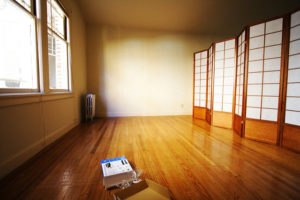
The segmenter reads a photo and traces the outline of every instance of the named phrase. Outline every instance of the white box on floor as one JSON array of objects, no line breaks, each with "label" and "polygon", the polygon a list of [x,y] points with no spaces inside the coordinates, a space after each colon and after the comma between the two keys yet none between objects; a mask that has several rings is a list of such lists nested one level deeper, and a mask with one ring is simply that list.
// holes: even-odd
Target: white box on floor
[{"label": "white box on floor", "polygon": [[121,157],[111,159],[101,160],[101,164],[103,175],[103,184],[105,188],[106,189],[121,184],[123,180],[130,181],[132,181],[134,176],[134,171],[125,156]]}]

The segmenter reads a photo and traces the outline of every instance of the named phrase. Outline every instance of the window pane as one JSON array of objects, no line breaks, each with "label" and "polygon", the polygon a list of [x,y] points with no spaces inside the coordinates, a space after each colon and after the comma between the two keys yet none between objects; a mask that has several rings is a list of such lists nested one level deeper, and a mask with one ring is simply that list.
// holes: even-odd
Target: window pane
[{"label": "window pane", "polygon": [[31,11],[31,0],[15,0],[20,4],[26,9],[29,11]]},{"label": "window pane", "polygon": [[263,47],[264,45],[264,36],[259,36],[261,37],[252,38],[250,39],[249,46],[250,49],[259,48]]},{"label": "window pane", "polygon": [[279,84],[264,84],[263,87],[263,95],[266,96],[279,96]]},{"label": "window pane", "polygon": [[294,82],[298,82],[299,84],[300,80],[300,69],[290,69],[288,72],[288,83]]},{"label": "window pane", "polygon": [[205,100],[203,101],[202,99],[200,102],[200,106],[203,107],[205,107]]},{"label": "window pane", "polygon": [[248,71],[251,72],[255,72],[264,71],[262,70],[263,62],[262,60],[258,61],[253,61],[249,62],[249,64]]},{"label": "window pane", "polygon": [[225,67],[235,67],[235,65],[234,60],[236,59],[232,58],[230,59],[225,59]]},{"label": "window pane", "polygon": [[248,85],[248,95],[261,95],[262,87],[261,85]]},{"label": "window pane", "polygon": [[265,45],[267,46],[272,45],[281,44],[282,38],[282,32],[278,32],[274,33],[266,35],[266,40]]},{"label": "window pane", "polygon": [[280,98],[276,97],[263,97],[262,103],[262,107],[267,108],[272,108],[277,109],[278,107],[278,99]]},{"label": "window pane", "polygon": [[296,98],[288,97],[286,99],[286,108],[287,110],[300,111],[300,98]]},{"label": "window pane", "polygon": [[267,71],[276,70],[280,71],[280,67],[281,63],[280,64],[281,59],[279,58],[277,59],[272,59],[264,60],[264,71]]},{"label": "window pane", "polygon": [[264,83],[279,83],[280,81],[280,71],[277,71],[273,72],[264,72]]},{"label": "window pane", "polygon": [[260,108],[251,108],[247,107],[246,112],[246,118],[259,119],[260,119]]},{"label": "window pane", "polygon": [[266,47],[265,49],[265,58],[270,58],[281,57],[281,45],[279,45],[277,46]]},{"label": "window pane", "polygon": [[300,11],[298,11],[294,13],[291,15],[291,27],[295,26],[299,24],[300,24]]},{"label": "window pane", "polygon": [[263,23],[261,24],[260,24],[253,26],[250,27],[250,37],[254,37],[256,36],[263,35],[264,33],[265,24]]},{"label": "window pane", "polygon": [[285,123],[287,123],[300,126],[300,112],[286,111],[285,119]]},{"label": "window pane", "polygon": [[290,29],[290,41],[291,41],[295,40],[300,39],[300,26],[296,26],[296,27]]},{"label": "window pane", "polygon": [[262,114],[261,119],[264,120],[273,121],[277,121],[277,112],[278,112],[276,108],[276,110],[272,109],[262,109]]},{"label": "window pane", "polygon": [[51,15],[52,17],[51,8],[51,1],[49,0],[47,2],[47,21],[48,27],[51,27],[51,17],[52,19]]},{"label": "window pane", "polygon": [[300,96],[300,92],[299,87],[300,89],[300,84],[298,83],[294,83],[296,84],[288,84],[287,87],[287,96],[294,97],[292,96],[297,97],[298,97]]},{"label": "window pane", "polygon": [[206,57],[205,59],[201,59],[201,65],[202,65],[206,66],[207,62],[207,61]]},{"label": "window pane", "polygon": [[263,59],[263,48],[259,48],[261,49],[257,49],[251,50],[249,52],[249,61],[255,60],[259,60]]},{"label": "window pane", "polygon": [[64,30],[64,17],[65,15],[63,11],[56,1],[52,0],[48,0],[47,5],[47,14],[48,26],[53,29],[56,33],[60,35],[64,38],[65,35]]},{"label": "window pane", "polygon": [[253,83],[254,84],[262,83],[262,74],[261,72],[259,73],[249,73],[248,76],[248,82],[249,84]]},{"label": "window pane", "polygon": [[261,105],[261,97],[259,96],[247,96],[247,106],[254,107],[260,107]]},{"label": "window pane", "polygon": [[215,51],[225,50],[224,49],[224,42],[218,42],[220,43],[216,43],[215,47]]},{"label": "window pane", "polygon": [[222,111],[222,103],[214,102],[214,108],[213,106],[214,111]]},{"label": "window pane", "polygon": [[281,18],[279,19],[270,21],[266,23],[266,33],[276,32],[277,31],[281,31],[282,29],[283,19]]},{"label": "window pane", "polygon": [[289,66],[288,68],[290,69],[295,68],[299,68],[300,66],[300,54],[297,55],[289,56]]},{"label": "window pane", "polygon": [[6,0],[0,12],[0,45],[0,88],[8,88],[31,89],[37,89],[37,67],[36,46],[35,25],[35,21],[33,17],[13,2]]},{"label": "window pane", "polygon": [[67,57],[67,47],[66,42],[53,34],[49,33],[51,34],[48,34],[48,47],[49,67],[49,79],[50,89],[68,89],[68,78]]},{"label": "window pane", "polygon": [[232,99],[233,101],[232,97],[233,99],[232,95],[224,95],[223,102],[225,103],[232,104]]},{"label": "window pane", "polygon": [[223,102],[223,111],[226,112],[232,112],[232,104],[224,104]]},{"label": "window pane", "polygon": [[215,53],[215,59],[217,60],[224,59],[224,51],[219,51]]},{"label": "window pane", "polygon": [[290,42],[290,47],[289,54],[291,55],[300,53],[300,40],[297,40],[293,42]]}]

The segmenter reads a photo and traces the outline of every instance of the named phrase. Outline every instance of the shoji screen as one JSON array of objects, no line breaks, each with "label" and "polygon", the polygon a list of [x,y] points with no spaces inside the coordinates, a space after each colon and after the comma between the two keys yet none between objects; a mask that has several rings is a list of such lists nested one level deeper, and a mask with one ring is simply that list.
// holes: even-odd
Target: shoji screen
[{"label": "shoji screen", "polygon": [[272,143],[277,143],[278,127],[278,110],[279,104],[280,84],[282,41],[283,17],[275,20],[270,21],[251,26],[249,32],[249,44],[248,83],[247,94],[246,117],[245,137]]},{"label": "shoji screen", "polygon": [[238,45],[237,50],[237,62],[236,77],[235,102],[234,124],[234,128],[241,136],[242,132],[242,119],[243,101],[243,97],[244,77],[245,55],[246,49],[245,41],[246,39],[246,31],[244,30],[238,38],[237,45]]},{"label": "shoji screen", "polygon": [[213,125],[228,128],[232,128],[232,116],[233,94],[234,89],[235,67],[235,43],[236,43],[235,39],[229,39],[229,40],[218,42],[215,45],[214,68],[213,103]]},{"label": "shoji screen", "polygon": [[283,146],[294,149],[295,150],[300,151],[300,11],[299,11],[292,14],[291,13],[290,26],[289,53],[288,68],[286,72],[287,77],[286,82],[286,100],[285,117],[285,121],[283,133]]},{"label": "shoji screen", "polygon": [[211,96],[212,86],[212,82],[213,64],[213,45],[209,48],[208,53],[208,73],[207,90],[207,108],[206,119],[210,124],[211,122],[211,108],[212,100]]},{"label": "shoji screen", "polygon": [[205,119],[206,115],[206,106],[207,86],[207,50],[199,52],[198,52],[194,54],[194,117],[196,118]]}]

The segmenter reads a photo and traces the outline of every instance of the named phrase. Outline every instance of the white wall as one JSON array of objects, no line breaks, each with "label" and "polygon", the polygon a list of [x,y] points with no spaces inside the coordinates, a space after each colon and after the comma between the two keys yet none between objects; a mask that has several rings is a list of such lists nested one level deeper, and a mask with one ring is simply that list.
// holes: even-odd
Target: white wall
[{"label": "white wall", "polygon": [[88,85],[88,91],[96,94],[96,116],[140,116],[163,115],[192,115],[193,73],[193,52],[198,51],[209,46],[212,41],[218,37],[209,36],[153,31],[138,30],[94,25],[88,25],[87,32]]}]

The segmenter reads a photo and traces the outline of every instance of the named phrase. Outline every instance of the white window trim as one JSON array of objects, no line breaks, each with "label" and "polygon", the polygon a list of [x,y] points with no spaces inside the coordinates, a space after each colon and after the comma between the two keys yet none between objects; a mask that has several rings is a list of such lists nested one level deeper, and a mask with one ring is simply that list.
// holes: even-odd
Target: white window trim
[{"label": "white window trim", "polygon": [[47,14],[47,1],[41,0],[32,0],[33,4],[35,1],[37,7],[36,11],[33,10],[34,6],[32,3],[32,12],[29,11],[16,1],[12,0],[15,4],[21,7],[26,12],[32,15],[35,19],[36,40],[37,62],[37,89],[4,88],[0,88],[0,107],[30,103],[46,101],[51,100],[61,99],[73,97],[73,88],[71,68],[71,52],[70,29],[70,18],[62,5],[59,1],[55,0],[61,7],[65,14],[67,18],[67,39],[65,39],[67,46],[67,53],[68,83],[68,89],[50,89],[49,84],[49,78],[48,47],[48,37]]}]

